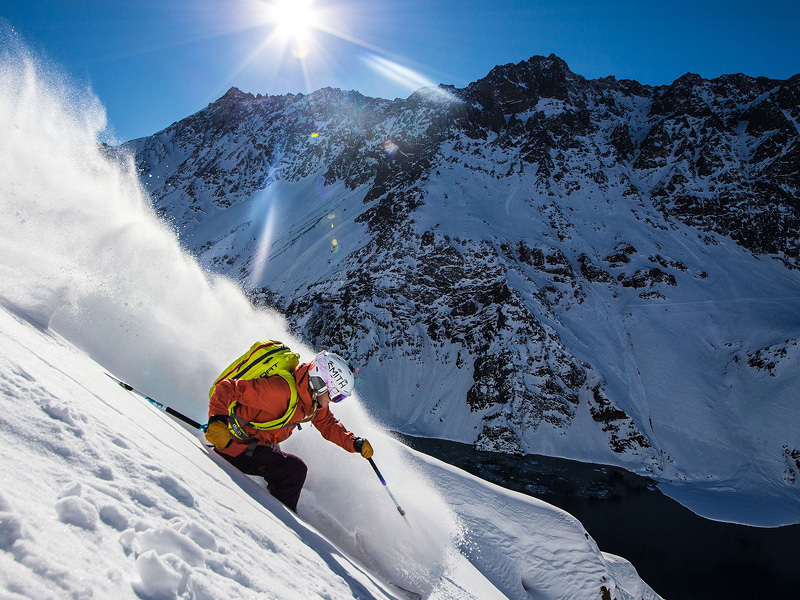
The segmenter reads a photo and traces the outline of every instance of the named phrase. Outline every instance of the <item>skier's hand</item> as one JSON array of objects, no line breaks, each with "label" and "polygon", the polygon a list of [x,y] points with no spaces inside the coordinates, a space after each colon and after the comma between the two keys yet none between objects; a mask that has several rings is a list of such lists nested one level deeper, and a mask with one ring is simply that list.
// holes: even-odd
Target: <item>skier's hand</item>
[{"label": "skier's hand", "polygon": [[368,440],[361,438],[357,438],[354,444],[355,450],[361,454],[361,456],[367,459],[373,456],[373,449],[371,445]]},{"label": "skier's hand", "polygon": [[215,420],[210,423],[205,433],[206,439],[217,448],[224,449],[231,443],[231,434],[226,423],[220,420]]}]

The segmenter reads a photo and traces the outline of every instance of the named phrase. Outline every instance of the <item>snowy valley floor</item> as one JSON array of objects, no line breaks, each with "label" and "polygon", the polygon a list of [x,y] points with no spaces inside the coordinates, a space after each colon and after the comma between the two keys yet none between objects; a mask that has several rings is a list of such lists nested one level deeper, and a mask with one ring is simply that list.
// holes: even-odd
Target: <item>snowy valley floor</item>
[{"label": "snowy valley floor", "polygon": [[[375,429],[376,457],[409,519],[401,519],[364,460],[349,455],[324,473],[324,463],[311,462],[311,474],[296,518],[256,483],[209,454],[196,435],[147,403],[125,392],[104,375],[104,369],[55,333],[33,326],[14,307],[0,309],[0,423],[2,471],[0,493],[0,592],[3,598],[192,598],[417,598],[403,589],[431,598],[601,598],[607,589],[613,599],[658,598],[626,560],[601,552],[578,521],[558,508],[488,483],[444,463],[411,451]],[[314,446],[335,456],[337,449],[322,442]],[[320,438],[314,431],[303,430],[304,436]]]}]

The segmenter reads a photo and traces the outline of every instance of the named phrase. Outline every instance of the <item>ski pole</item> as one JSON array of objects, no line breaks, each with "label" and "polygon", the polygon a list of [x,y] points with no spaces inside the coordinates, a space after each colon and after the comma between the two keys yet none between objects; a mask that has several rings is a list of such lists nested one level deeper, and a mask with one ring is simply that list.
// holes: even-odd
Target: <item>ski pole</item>
[{"label": "ski pole", "polygon": [[180,420],[197,429],[205,431],[207,425],[199,423],[187,416],[169,407],[146,395],[137,389],[112,375],[105,373],[105,374],[119,384],[122,388],[139,396],[164,411],[168,414]]},{"label": "ski pole", "polygon": [[399,513],[404,517],[406,513],[400,506],[398,502],[392,493],[381,473],[372,458],[367,458],[370,464],[395,505]]}]

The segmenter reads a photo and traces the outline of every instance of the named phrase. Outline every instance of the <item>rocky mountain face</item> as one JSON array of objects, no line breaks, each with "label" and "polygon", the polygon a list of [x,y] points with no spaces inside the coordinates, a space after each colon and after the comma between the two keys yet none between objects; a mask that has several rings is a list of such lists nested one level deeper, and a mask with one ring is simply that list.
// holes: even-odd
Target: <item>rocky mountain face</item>
[{"label": "rocky mountain face", "polygon": [[[256,302],[278,309],[312,346],[333,348],[361,367],[362,387],[378,416],[392,427],[411,433],[459,439],[502,452],[539,452],[616,462],[670,480],[717,475],[723,468],[694,469],[681,436],[708,436],[736,447],[715,411],[684,415],[684,406],[725,402],[731,419],[745,418],[753,396],[769,394],[777,368],[785,390],[799,387],[789,368],[800,322],[791,308],[749,305],[757,295],[766,302],[794,296],[800,279],[800,75],[782,81],[734,74],[709,81],[688,73],[669,86],[652,87],[610,77],[591,81],[571,72],[564,61],[553,55],[494,68],[486,77],[461,89],[439,85],[390,102],[329,88],[306,95],[256,96],[233,89],[207,108],[150,137],[131,141],[110,153],[131,152],[158,211],[173,224],[191,252],[210,268],[240,280]],[[783,480],[795,482],[798,436],[779,427],[775,441],[762,450],[783,469]],[[761,324],[785,317],[787,326],[769,335]],[[708,378],[749,394],[705,389]],[[689,305],[709,308],[701,317],[688,317]],[[737,315],[729,303],[741,297]]]}]

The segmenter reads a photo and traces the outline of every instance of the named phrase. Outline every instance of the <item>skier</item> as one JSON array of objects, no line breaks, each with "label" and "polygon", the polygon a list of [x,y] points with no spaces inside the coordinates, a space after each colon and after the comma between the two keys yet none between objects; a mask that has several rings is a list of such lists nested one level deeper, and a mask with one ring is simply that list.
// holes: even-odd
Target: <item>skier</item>
[{"label": "skier", "polygon": [[[357,437],[335,419],[329,407],[330,402],[337,403],[352,394],[354,377],[346,362],[335,353],[321,352],[311,362],[298,365],[292,374],[296,385],[292,386],[284,377],[276,376],[254,379],[223,379],[217,382],[210,397],[209,410],[209,422],[205,436],[222,457],[246,474],[262,476],[267,481],[269,492],[295,513],[307,472],[307,466],[300,457],[281,451],[278,444],[289,437],[299,424],[309,421],[317,428],[323,437],[350,452],[359,453],[365,458],[373,456],[373,450],[368,440]],[[258,429],[253,424],[280,421],[283,415],[287,422],[278,428]],[[296,398],[296,408],[290,408]]]}]

